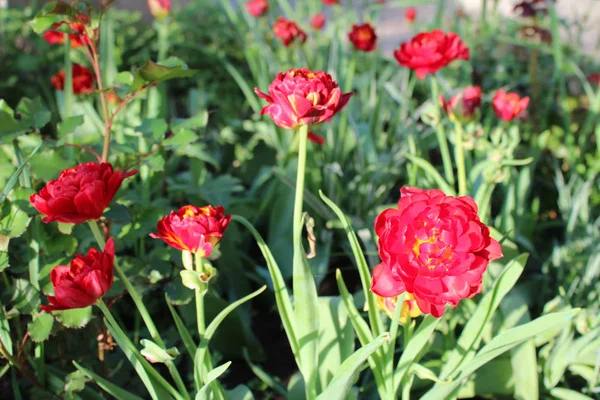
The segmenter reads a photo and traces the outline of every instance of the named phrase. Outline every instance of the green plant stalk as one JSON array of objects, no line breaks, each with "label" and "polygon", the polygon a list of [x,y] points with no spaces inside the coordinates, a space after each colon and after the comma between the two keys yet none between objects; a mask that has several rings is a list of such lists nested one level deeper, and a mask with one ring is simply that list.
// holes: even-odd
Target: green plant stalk
[{"label": "green plant stalk", "polygon": [[[337,160],[334,160],[340,162],[344,160],[340,159],[343,157],[346,145],[348,126],[347,128],[348,113],[342,113],[338,127],[339,133],[338,146],[339,150],[336,152]],[[344,92],[347,93],[352,90],[352,84],[355,73],[356,65],[356,52],[353,52],[349,64],[347,72],[347,76],[345,77]]]},{"label": "green plant stalk", "polygon": [[439,104],[439,88],[436,76],[432,75],[430,80],[431,86],[431,95],[433,104],[436,110],[437,110],[438,122],[436,126],[436,136],[438,140],[443,163],[444,173],[446,180],[450,185],[454,185],[455,181],[452,163],[447,140],[443,124],[441,120],[441,112]]},{"label": "green plant stalk", "polygon": [[[140,353],[139,351],[127,336],[123,335],[126,339],[126,344],[142,365],[147,372],[177,400],[183,400],[185,395],[185,399],[190,399],[186,389],[183,393],[180,393],[167,382],[148,362]],[[119,325],[102,299],[99,299],[96,304],[100,308],[106,319],[112,326],[119,327]]]},{"label": "green plant stalk", "polygon": [[394,377],[394,359],[395,347],[398,338],[397,336],[398,332],[399,320],[403,306],[405,294],[402,294],[397,298],[396,305],[392,319],[390,323],[390,339],[385,354],[385,377],[388,389],[387,392],[389,400],[393,400],[396,399]]},{"label": "green plant stalk", "polygon": [[302,244],[303,201],[308,133],[309,125],[302,125],[298,131],[299,139],[299,146],[295,198],[293,216],[293,290],[295,302],[295,312],[297,321],[302,333],[300,340],[304,337],[307,342],[300,346],[300,357],[301,363],[300,368],[305,382],[306,398],[310,400],[317,398],[318,338],[318,305],[316,304],[317,294],[315,282],[305,257]]},{"label": "green plant stalk", "polygon": [[463,196],[467,195],[467,178],[465,164],[464,142],[463,135],[463,128],[461,122],[454,122],[455,132],[455,160],[457,169],[458,187],[458,195]]},{"label": "green plant stalk", "polygon": [[[114,269],[122,282],[137,308],[154,342],[165,350],[166,348],[165,344],[160,335],[153,320],[144,304],[142,299],[133,287],[122,270],[117,263],[114,263]],[[186,387],[173,361],[168,361],[166,364],[173,378],[179,389],[187,400],[189,397]],[[104,248],[106,243],[104,237],[99,228],[96,220],[89,220],[88,224],[97,243],[102,251]]]},{"label": "green plant stalk", "polygon": [[[197,317],[197,328],[199,336],[199,342],[203,338],[206,327],[205,323],[204,300],[204,296],[206,293],[206,287],[195,290],[196,315]],[[195,262],[196,272],[201,274],[205,272],[204,269],[204,261],[202,257],[197,253],[193,256],[195,256]]]}]

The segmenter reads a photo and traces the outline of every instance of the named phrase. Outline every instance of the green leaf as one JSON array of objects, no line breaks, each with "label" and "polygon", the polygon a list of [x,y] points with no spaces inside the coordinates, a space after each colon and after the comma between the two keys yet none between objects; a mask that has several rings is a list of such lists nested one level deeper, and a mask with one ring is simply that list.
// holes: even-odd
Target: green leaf
[{"label": "green leaf", "polygon": [[166,285],[165,290],[166,297],[169,302],[174,305],[183,305],[187,304],[191,301],[194,296],[194,292],[190,290],[184,286],[181,280],[176,279],[170,282]]},{"label": "green leaf", "polygon": [[62,325],[67,328],[71,328],[78,329],[85,327],[92,318],[92,308],[90,305],[89,307],[60,311],[55,312],[54,314],[58,322]]},{"label": "green leaf", "polygon": [[169,300],[167,295],[165,293],[165,298],[166,302],[175,322],[176,327],[180,337],[182,340],[192,360],[196,354],[197,348],[188,330]]},{"label": "green leaf", "polygon": [[75,224],[71,223],[68,223],[58,222],[58,229],[62,234],[67,235],[71,235],[73,231]]},{"label": "green leaf", "polygon": [[31,338],[35,342],[42,342],[48,339],[54,322],[54,319],[52,315],[48,313],[42,313],[33,318],[32,322],[28,323],[27,330]]},{"label": "green leaf", "polygon": [[4,271],[5,269],[9,267],[9,260],[8,253],[3,251],[0,251],[0,272]]},{"label": "green leaf", "polygon": [[87,376],[83,371],[77,370],[67,375],[65,379],[65,383],[64,390],[72,396],[72,393],[76,392],[80,392],[84,390],[86,383],[91,381],[93,379]]},{"label": "green leaf", "polygon": [[162,144],[168,148],[182,146],[192,143],[198,140],[198,136],[195,132],[190,129],[182,129],[173,136],[168,139],[164,140]]},{"label": "green leaf", "polygon": [[199,289],[197,290],[206,289],[206,283],[202,282],[200,273],[196,271],[186,270],[181,270],[180,275],[182,279],[182,283],[186,288],[194,290]]},{"label": "green leaf", "polygon": [[209,400],[208,390],[210,386],[210,384],[223,374],[228,368],[231,364],[231,362],[228,362],[210,371],[207,375],[207,379],[204,385],[196,395],[195,400]]},{"label": "green leaf", "polygon": [[147,63],[138,70],[134,78],[134,82],[130,89],[130,93],[140,88],[145,83],[158,83],[173,79],[190,77],[196,74],[199,71],[191,69],[187,69],[185,65],[182,65],[171,67],[155,63],[149,60]]},{"label": "green leaf", "polygon": [[550,390],[550,393],[554,398],[562,400],[593,400],[593,398],[586,396],[581,393],[574,390],[563,388],[557,387]]},{"label": "green leaf", "polygon": [[169,361],[173,361],[179,354],[178,349],[174,347],[165,350],[152,341],[147,339],[142,339],[141,343],[144,348],[139,353],[152,363],[165,363]]},{"label": "green leaf", "polygon": [[234,302],[228,306],[215,317],[205,330],[204,336],[195,354],[194,371],[195,378],[197,382],[205,382],[202,378],[202,370],[204,363],[204,361],[208,351],[208,344],[219,326],[227,316],[239,306],[257,296],[266,290],[266,285],[254,292]]},{"label": "green leaf", "polygon": [[467,361],[473,357],[481,341],[485,327],[491,320],[494,312],[497,308],[504,297],[513,287],[524,270],[528,255],[524,254],[510,261],[496,280],[492,288],[484,297],[479,304],[475,312],[466,325],[455,347],[441,371],[440,376],[440,380],[446,380],[460,372],[460,367]]},{"label": "green leaf", "polygon": [[425,160],[419,157],[407,153],[402,154],[407,158],[413,163],[425,171],[427,175],[433,179],[441,190],[448,195],[456,196],[456,192],[445,180],[442,176],[435,168],[432,164]]},{"label": "green leaf", "polygon": [[121,388],[80,365],[77,362],[73,361],[73,363],[77,369],[85,374],[89,378],[94,380],[96,384],[115,399],[124,400],[143,400],[143,399]]},{"label": "green leaf", "polygon": [[172,126],[172,130],[177,132],[185,130],[196,130],[204,128],[207,126],[209,117],[208,111],[204,110],[187,119],[181,119],[173,121]]},{"label": "green leaf", "polygon": [[10,355],[13,355],[13,347],[12,340],[10,334],[10,326],[6,317],[3,307],[0,307],[0,339]]},{"label": "green leaf", "polygon": [[14,291],[12,299],[15,306],[21,313],[28,314],[37,313],[41,304],[40,293],[31,285],[29,281],[22,279],[17,279],[13,281]]},{"label": "green leaf", "polygon": [[228,400],[254,400],[254,397],[252,393],[248,387],[244,385],[239,385],[234,388],[235,389],[229,390],[228,389],[225,393]]},{"label": "green leaf", "polygon": [[58,123],[57,127],[58,137],[62,138],[67,135],[74,132],[79,126],[83,125],[84,121],[84,117],[85,116],[81,115],[70,117],[59,123]]},{"label": "green leaf", "polygon": [[119,72],[115,77],[115,83],[118,84],[122,85],[131,86],[132,85],[134,81],[134,77],[132,73],[128,71],[122,71],[124,72]]},{"label": "green leaf", "polygon": [[[41,140],[39,143],[30,154],[18,168],[13,174],[8,181],[0,194],[0,204],[13,188],[16,184],[20,176],[24,171],[28,163],[31,158],[41,147],[43,143]],[[1,116],[1,111],[0,114]]]},{"label": "green leaf", "polygon": [[167,123],[164,119],[152,118],[147,118],[141,121],[143,122],[135,129],[143,134],[147,137],[153,141],[162,141],[165,134],[168,131],[169,127]]},{"label": "green leaf", "polygon": [[[0,236],[5,236],[9,238],[16,238],[21,236],[26,230],[28,226],[31,219],[24,211],[14,205],[11,205],[9,213],[5,217],[0,220]],[[8,208],[5,204],[4,209]]]},{"label": "green leaf", "polygon": [[356,351],[353,355],[346,359],[337,371],[330,384],[317,398],[317,400],[344,400],[349,392],[356,377],[367,358],[385,343],[390,340],[389,333],[384,333],[377,338],[372,342]]}]

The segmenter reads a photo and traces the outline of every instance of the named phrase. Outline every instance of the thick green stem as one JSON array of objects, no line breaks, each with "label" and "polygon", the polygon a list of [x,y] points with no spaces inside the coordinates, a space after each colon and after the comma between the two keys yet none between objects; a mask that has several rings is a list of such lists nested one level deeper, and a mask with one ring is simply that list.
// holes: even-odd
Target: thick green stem
[{"label": "thick green stem", "polygon": [[443,163],[445,178],[450,185],[454,185],[455,181],[451,158],[447,140],[443,124],[441,120],[441,112],[439,104],[439,89],[436,77],[433,74],[430,81],[431,83],[431,93],[432,101],[437,111],[438,121],[436,127],[436,134],[439,144]]},{"label": "thick green stem", "polygon": [[388,344],[385,355],[385,373],[388,390],[388,395],[390,400],[394,400],[396,398],[395,394],[394,369],[394,359],[395,347],[397,340],[398,329],[401,312],[404,302],[405,295],[401,295],[397,297],[396,305],[392,319],[390,323],[390,336],[391,338]]},{"label": "thick green stem", "polygon": [[[197,323],[197,328],[199,336],[199,341],[201,341],[204,335],[206,327],[205,324],[204,299],[204,296],[206,292],[206,287],[201,289],[196,289],[195,292],[196,309]],[[204,260],[199,254],[195,254],[195,263],[196,271],[201,274],[204,272]]]},{"label": "thick green stem", "polygon": [[[160,335],[153,320],[144,304],[142,299],[133,287],[124,273],[117,263],[114,263],[114,269],[122,282],[137,308],[153,340],[156,344],[164,349],[166,348],[165,344]],[[172,361],[168,361],[167,365],[171,374],[179,389],[184,395],[186,399],[189,398],[185,385],[177,369]],[[96,220],[89,220],[88,224],[98,244],[103,251],[106,242],[103,235],[100,230]]]},{"label": "thick green stem", "polygon": [[458,195],[463,196],[467,195],[467,180],[465,164],[464,146],[463,139],[463,128],[460,122],[457,122],[454,124],[455,128],[455,158],[457,170],[458,180]]}]

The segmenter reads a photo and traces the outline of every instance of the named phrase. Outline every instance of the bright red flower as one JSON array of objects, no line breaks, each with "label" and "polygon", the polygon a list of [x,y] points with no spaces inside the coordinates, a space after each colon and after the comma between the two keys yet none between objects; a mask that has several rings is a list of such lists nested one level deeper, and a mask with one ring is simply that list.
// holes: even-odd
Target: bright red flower
[{"label": "bright red flower", "polygon": [[323,4],[328,5],[338,4],[339,2],[339,0],[322,0],[323,2]]},{"label": "bright red flower", "polygon": [[276,37],[287,47],[293,42],[298,42],[301,44],[305,42],[307,37],[306,33],[294,22],[287,19],[283,17],[279,17],[275,22],[273,27],[273,31]]},{"label": "bright red flower", "polygon": [[261,115],[268,114],[277,125],[285,129],[295,129],[301,126],[321,123],[329,120],[346,105],[353,93],[343,94],[337,83],[326,72],[314,72],[302,67],[302,69],[292,69],[285,73],[279,73],[278,77],[269,85],[268,95],[255,88],[256,94],[270,103],[262,109]]},{"label": "bright red flower", "polygon": [[211,206],[197,207],[188,205],[181,208],[176,212],[172,211],[171,213],[160,220],[157,225],[158,234],[151,233],[150,236],[156,239],[161,239],[170,246],[182,251],[188,251],[193,253],[197,253],[202,257],[209,257],[213,249],[220,241],[231,220],[231,215],[225,214],[222,206],[215,207]]},{"label": "bright red flower", "polygon": [[110,163],[102,163],[90,162],[62,171],[57,180],[49,181],[38,193],[30,195],[30,201],[37,210],[46,216],[42,221],[46,223],[56,221],[64,223],[72,223],[77,224],[92,220],[96,220],[100,218],[125,179],[137,173],[136,169],[122,174],[119,170],[115,171]]},{"label": "bright red flower", "polygon": [[[81,22],[75,22],[68,25],[72,33],[68,33],[68,35],[72,48],[77,48],[89,43],[90,43],[90,39],[86,31],[86,26],[89,22],[88,16],[81,14],[76,17]],[[65,38],[65,33],[57,30],[63,23],[52,24],[50,29],[43,34],[43,38],[50,44],[64,44]]]},{"label": "bright red flower", "polygon": [[497,117],[505,121],[510,121],[520,116],[527,108],[530,101],[529,97],[520,98],[519,94],[513,93],[508,93],[503,89],[501,89],[496,92],[492,101],[493,109]]},{"label": "bright red flower", "polygon": [[443,109],[450,118],[456,118],[462,122],[467,122],[472,118],[476,110],[480,107],[482,95],[480,86],[468,86],[460,93],[453,96],[447,101],[443,95],[440,95],[440,102]]},{"label": "bright red flower", "polygon": [[482,285],[482,275],[485,271],[489,262],[502,257],[501,247],[495,239],[491,238],[489,228],[481,222],[477,214],[477,207],[472,198],[465,196],[457,198],[445,195],[442,191],[403,187],[397,209],[387,209],[378,216],[375,222],[375,230],[379,238],[379,253],[383,262],[374,268],[371,287],[371,291],[382,297],[394,297],[406,291],[414,296],[418,306],[423,313],[439,317],[443,315],[446,305],[456,306],[462,299],[471,297],[480,292]]},{"label": "bright red flower", "polygon": [[376,49],[377,36],[373,27],[368,23],[360,25],[353,25],[351,31],[348,35],[349,39],[357,50],[366,52],[370,52]]},{"label": "bright red flower", "polygon": [[399,64],[414,70],[419,79],[423,79],[428,74],[433,74],[453,61],[459,59],[468,60],[470,56],[469,50],[462,41],[459,36],[451,32],[446,33],[440,30],[420,33],[413,38],[408,42],[402,43],[399,49],[394,52],[394,56]]},{"label": "bright red flower", "polygon": [[412,23],[415,21],[416,17],[416,9],[413,7],[411,7],[405,10],[404,17],[407,22]]},{"label": "bright red flower", "polygon": [[165,18],[170,14],[171,6],[171,0],[148,0],[148,5],[150,12],[156,20],[161,20]]},{"label": "bright red flower", "polygon": [[326,16],[322,13],[318,13],[312,17],[310,23],[313,28],[317,30],[321,30],[324,26],[326,21]]},{"label": "bright red flower", "polygon": [[325,138],[319,135],[309,132],[307,138],[310,141],[317,144],[322,145],[325,143]]},{"label": "bright red flower", "polygon": [[114,241],[109,238],[103,252],[93,248],[89,250],[86,256],[78,255],[71,261],[70,266],[57,266],[50,272],[50,278],[54,288],[54,296],[47,296],[51,305],[42,305],[41,309],[47,312],[88,307],[104,296],[113,284],[114,276],[113,270],[114,266]]},{"label": "bright red flower", "polygon": [[600,73],[592,73],[587,76],[588,81],[592,84],[596,86],[600,86]]},{"label": "bright red flower", "polygon": [[269,5],[268,0],[248,0],[245,4],[247,10],[252,16],[257,18],[266,14],[269,9]]},{"label": "bright red flower", "polygon": [[[94,90],[95,75],[87,68],[77,64],[72,64],[72,77],[73,93],[76,95],[80,95],[91,94]],[[51,78],[51,82],[56,89],[63,91],[65,83],[65,71],[61,70]]]}]

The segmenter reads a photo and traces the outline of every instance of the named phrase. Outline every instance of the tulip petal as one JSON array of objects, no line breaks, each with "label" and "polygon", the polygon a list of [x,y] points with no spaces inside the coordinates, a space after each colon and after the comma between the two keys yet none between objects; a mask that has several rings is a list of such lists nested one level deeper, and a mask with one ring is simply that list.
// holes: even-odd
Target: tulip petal
[{"label": "tulip petal", "polygon": [[386,264],[381,263],[374,268],[372,275],[371,291],[376,294],[382,297],[394,297],[399,295],[405,291],[405,287],[403,283],[395,277],[393,275],[389,266]]}]

